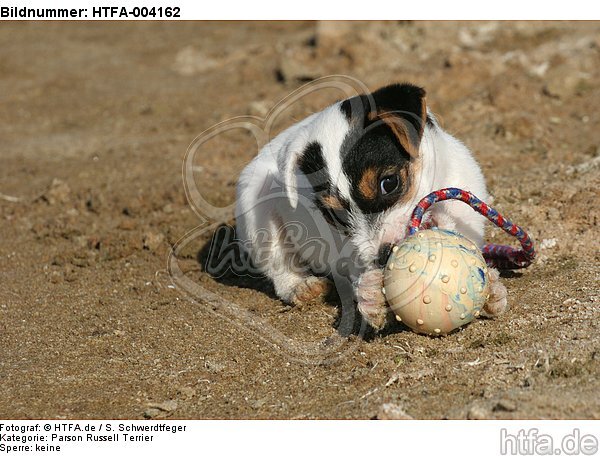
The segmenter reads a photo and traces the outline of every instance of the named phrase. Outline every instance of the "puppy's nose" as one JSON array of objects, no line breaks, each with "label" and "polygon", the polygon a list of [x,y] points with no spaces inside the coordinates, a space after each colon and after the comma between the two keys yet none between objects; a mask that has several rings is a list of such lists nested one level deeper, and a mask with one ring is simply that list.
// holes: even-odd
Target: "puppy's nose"
[{"label": "puppy's nose", "polygon": [[386,243],[381,245],[378,251],[377,263],[380,267],[384,267],[386,264],[391,253],[392,249],[392,245],[390,243]]}]

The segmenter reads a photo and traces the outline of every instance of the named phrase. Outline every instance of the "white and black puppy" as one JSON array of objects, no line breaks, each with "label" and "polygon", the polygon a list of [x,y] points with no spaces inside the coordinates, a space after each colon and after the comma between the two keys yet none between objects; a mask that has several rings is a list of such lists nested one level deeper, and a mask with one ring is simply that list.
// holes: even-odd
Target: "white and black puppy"
[{"label": "white and black puppy", "polygon": [[[427,108],[424,89],[410,84],[396,84],[336,103],[292,126],[275,137],[243,171],[237,187],[236,232],[256,266],[273,281],[276,293],[284,301],[297,304],[313,300],[330,292],[332,277],[336,285],[341,278],[352,282],[355,296],[341,299],[354,299],[363,317],[372,326],[378,329],[385,325],[387,310],[382,292],[382,266],[386,261],[391,245],[404,238],[411,213],[418,201],[432,191],[446,187],[456,187],[470,191],[485,201],[489,197],[482,172],[467,147],[442,129]],[[485,219],[462,202],[450,201],[435,204],[427,214],[429,224],[460,232],[478,245],[482,246]],[[506,306],[506,291],[499,281],[497,271],[492,271],[492,296],[485,310],[491,315],[502,312]]]}]

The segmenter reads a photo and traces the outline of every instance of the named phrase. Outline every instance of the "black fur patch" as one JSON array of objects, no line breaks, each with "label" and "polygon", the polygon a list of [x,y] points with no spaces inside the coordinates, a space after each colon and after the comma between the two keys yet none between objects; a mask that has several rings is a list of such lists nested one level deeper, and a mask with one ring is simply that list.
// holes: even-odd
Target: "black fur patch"
[{"label": "black fur patch", "polygon": [[358,139],[349,135],[343,145],[344,153],[342,167],[350,182],[352,197],[362,212],[368,214],[381,212],[394,205],[400,197],[404,195],[410,186],[410,182],[401,178],[399,187],[396,191],[386,195],[382,195],[378,188],[376,198],[367,198],[358,189],[365,170],[372,168],[378,171],[377,182],[386,175],[392,173],[401,176],[408,176],[407,168],[410,164],[410,156],[399,145],[391,131],[384,125],[377,125],[369,129],[362,130]]},{"label": "black fur patch", "polygon": [[379,89],[371,94],[371,96],[363,95],[356,96],[342,101],[340,109],[349,122],[356,119],[365,119],[370,113],[381,112],[394,112],[410,121],[418,132],[423,129],[422,119],[423,100],[426,94],[424,89],[408,83],[402,84],[394,84]]},{"label": "black fur patch", "polygon": [[[299,167],[302,173],[306,175],[315,193],[314,200],[315,205],[321,212],[326,221],[333,226],[346,229],[349,225],[349,216],[351,209],[348,201],[341,196],[331,181],[330,181],[322,151],[322,146],[317,142],[312,142],[306,148],[299,161]],[[324,198],[328,196],[334,196],[340,203],[343,209],[335,209],[327,206],[324,202]]]},{"label": "black fur patch", "polygon": [[316,193],[322,192],[331,186],[328,176],[325,162],[322,151],[322,146],[317,142],[311,142],[306,147],[299,160],[299,167],[302,173],[306,175],[313,188]]},{"label": "black fur patch", "polygon": [[372,95],[376,105],[376,109],[379,111],[396,113],[413,124],[416,131],[422,131],[424,127],[422,124],[423,120],[424,98],[426,93],[424,89],[411,84],[396,84],[384,87],[375,91]]}]

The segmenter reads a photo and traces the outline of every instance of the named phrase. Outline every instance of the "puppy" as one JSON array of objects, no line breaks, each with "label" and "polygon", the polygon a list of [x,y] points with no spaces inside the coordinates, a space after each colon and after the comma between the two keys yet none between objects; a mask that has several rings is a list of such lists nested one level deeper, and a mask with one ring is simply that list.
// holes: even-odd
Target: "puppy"
[{"label": "puppy", "polygon": [[[410,216],[417,202],[431,191],[446,187],[458,187],[472,192],[483,200],[489,199],[483,175],[477,163],[466,146],[443,130],[426,106],[425,90],[410,84],[394,84],[373,92],[340,101],[288,128],[267,144],[241,174],[237,188],[236,220],[238,237],[254,264],[273,282],[276,293],[284,302],[299,305],[324,296],[341,280],[351,282],[352,287],[337,287],[342,300],[353,299],[364,319],[374,328],[382,329],[389,314],[382,291],[383,268],[392,245],[405,238]],[[449,201],[435,204],[426,215],[426,223],[459,232],[481,247],[483,240],[485,219],[462,202]],[[506,309],[506,289],[499,283],[497,271],[492,271],[492,295],[485,309],[490,316]],[[340,288],[354,290],[353,296],[342,295]]]}]

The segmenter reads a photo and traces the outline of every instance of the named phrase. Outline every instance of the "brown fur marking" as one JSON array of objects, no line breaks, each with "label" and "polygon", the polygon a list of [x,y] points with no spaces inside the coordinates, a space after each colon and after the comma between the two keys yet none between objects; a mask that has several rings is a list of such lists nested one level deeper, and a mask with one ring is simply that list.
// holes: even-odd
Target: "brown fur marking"
[{"label": "brown fur marking", "polygon": [[[391,130],[402,146],[413,159],[418,157],[419,153],[419,143],[415,143],[414,139],[411,139],[407,125],[406,126],[407,121],[401,118],[390,115],[385,115],[380,118]],[[420,131],[419,136],[422,134]]]},{"label": "brown fur marking", "polygon": [[366,169],[365,170],[358,185],[358,188],[361,194],[367,199],[375,199],[377,195],[378,190],[377,183],[377,178],[378,174],[376,169],[371,167]]},{"label": "brown fur marking", "polygon": [[343,210],[344,208],[342,203],[338,197],[331,195],[327,195],[322,197],[322,201],[323,205],[330,209],[339,210]]}]

